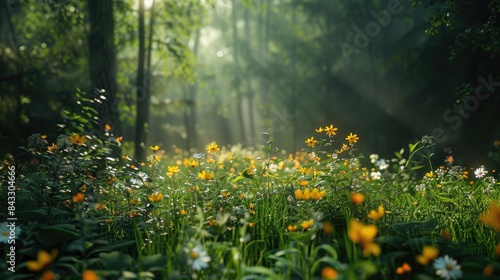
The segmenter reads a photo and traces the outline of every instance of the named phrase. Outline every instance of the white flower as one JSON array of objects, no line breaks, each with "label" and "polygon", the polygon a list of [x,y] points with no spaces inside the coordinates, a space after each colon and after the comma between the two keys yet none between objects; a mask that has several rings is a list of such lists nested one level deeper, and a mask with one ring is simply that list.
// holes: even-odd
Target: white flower
[{"label": "white flower", "polygon": [[383,160],[379,160],[380,164],[379,165],[379,169],[382,170],[386,169],[390,166],[389,165],[386,161],[382,159]]},{"label": "white flower", "polygon": [[435,260],[433,265],[435,270],[436,270],[436,275],[441,276],[441,278],[448,280],[453,279],[457,279],[461,277],[462,275],[461,266],[457,265],[457,261],[447,255],[443,256],[445,257],[441,257]]},{"label": "white flower", "polygon": [[426,185],[424,184],[418,184],[420,185],[416,185],[415,188],[417,192],[421,192],[425,191]]},{"label": "white flower", "polygon": [[279,166],[276,164],[273,163],[269,165],[269,170],[274,173],[277,172]]},{"label": "white flower", "polygon": [[378,170],[377,172],[371,172],[370,175],[371,179],[376,180],[380,180],[381,176],[381,174]]},{"label": "white flower", "polygon": [[[10,238],[17,238],[21,232],[21,230],[19,226],[15,226],[14,230],[12,231],[11,232],[12,227],[9,227],[7,222],[2,222],[4,223],[0,223],[0,243],[5,243],[7,244],[9,240],[9,236],[13,236]],[[13,235],[10,234],[14,233],[13,234]]]},{"label": "white flower", "polygon": [[484,169],[484,166],[480,166],[482,167],[476,169],[474,172],[476,178],[481,178],[485,176],[485,175],[489,172]]},{"label": "white flower", "polygon": [[371,161],[371,163],[375,163],[379,158],[379,155],[377,154],[371,154],[369,157]]},{"label": "white flower", "polygon": [[208,263],[211,259],[207,252],[203,250],[203,249],[200,244],[197,244],[194,248],[190,249],[185,249],[185,250],[188,255],[188,265],[193,269],[198,271],[206,268],[209,266]]}]

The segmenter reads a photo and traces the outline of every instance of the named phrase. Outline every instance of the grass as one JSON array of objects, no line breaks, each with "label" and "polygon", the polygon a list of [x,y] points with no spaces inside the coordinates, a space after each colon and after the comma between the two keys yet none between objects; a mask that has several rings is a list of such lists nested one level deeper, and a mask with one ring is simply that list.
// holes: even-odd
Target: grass
[{"label": "grass", "polygon": [[[23,158],[7,157],[1,168],[6,183],[9,166],[15,166],[17,227],[22,231],[15,238],[15,272],[8,271],[8,239],[4,239],[4,260],[0,266],[5,279],[323,279],[439,279],[433,264],[446,255],[457,261],[464,279],[493,279],[500,275],[497,250],[498,238],[495,226],[500,220],[482,223],[479,218],[500,195],[492,171],[479,178],[449,161],[443,166],[433,168],[430,150],[433,144],[429,136],[397,153],[394,159],[365,158],[356,151],[357,138],[351,134],[347,139],[337,136],[330,126],[328,135],[322,132],[307,140],[303,150],[289,155],[274,147],[272,131],[268,131],[269,141],[262,149],[245,149],[238,146],[220,149],[215,143],[209,143],[207,151],[195,153],[164,147],[151,147],[147,161],[142,163],[126,157],[112,158],[109,153],[122,143],[107,130],[102,137],[62,134],[53,143],[40,135],[31,136]],[[426,245],[435,248],[440,252],[426,264],[416,261]],[[8,208],[7,191],[0,194],[4,208]],[[368,214],[383,206],[383,211],[369,219]],[[417,156],[426,159],[425,165],[414,160]]]}]

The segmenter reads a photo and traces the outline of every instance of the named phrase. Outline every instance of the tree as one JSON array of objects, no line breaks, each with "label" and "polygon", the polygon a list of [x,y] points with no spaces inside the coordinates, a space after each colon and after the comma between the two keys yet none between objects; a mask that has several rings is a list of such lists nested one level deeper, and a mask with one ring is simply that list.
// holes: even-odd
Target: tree
[{"label": "tree", "polygon": [[113,0],[96,1],[88,0],[87,2],[89,14],[90,27],[89,44],[89,63],[91,83],[92,90],[96,90],[97,92],[105,97],[103,109],[99,112],[100,118],[100,125],[97,129],[104,131],[104,126],[107,124],[111,125],[113,132],[118,135],[121,133],[121,127],[118,109],[116,76],[117,72],[116,51],[114,43],[114,25]]}]

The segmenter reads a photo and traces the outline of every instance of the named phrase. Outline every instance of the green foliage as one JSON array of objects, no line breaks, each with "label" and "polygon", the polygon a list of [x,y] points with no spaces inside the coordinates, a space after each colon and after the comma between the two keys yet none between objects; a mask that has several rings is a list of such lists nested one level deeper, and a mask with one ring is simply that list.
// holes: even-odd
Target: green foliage
[{"label": "green foliage", "polygon": [[[494,276],[500,266],[492,255],[496,244],[494,232],[477,219],[490,202],[500,197],[495,189],[496,181],[492,176],[480,176],[470,184],[463,169],[456,166],[433,168],[422,178],[417,169],[421,166],[416,160],[420,155],[427,161],[433,154],[424,152],[433,145],[432,138],[426,136],[415,144],[410,144],[408,156],[403,149],[396,153],[396,159],[386,160],[371,154],[372,170],[362,166],[364,157],[357,155],[356,147],[358,139],[349,136],[345,144],[334,135],[319,136],[318,142],[308,141],[308,148],[287,157],[274,148],[273,132],[269,131],[269,142],[261,152],[236,148],[220,150],[216,143],[209,144],[206,153],[190,154],[179,149],[171,151],[151,146],[147,162],[139,163],[124,156],[120,159],[108,158],[105,151],[118,144],[115,137],[107,132],[101,137],[85,135],[85,122],[80,121],[84,110],[67,118],[86,140],[70,135],[60,134],[54,147],[38,134],[29,138],[29,146],[22,148],[34,158],[24,165],[17,164],[16,214],[22,231],[18,237],[16,277],[28,279],[50,272],[66,278],[78,278],[84,273],[94,273],[105,279],[125,278],[134,279],[236,278],[241,279],[320,279],[322,274],[335,273],[346,279],[396,278],[403,263],[411,267],[411,275],[422,278],[434,275],[432,264],[420,264],[418,260],[426,245],[439,249],[439,256],[447,255],[458,261],[465,276],[475,277],[481,275],[486,266],[492,266]],[[38,270],[33,270],[32,261],[39,259],[41,250],[55,255]],[[379,205],[384,206],[379,216],[371,215]],[[364,201],[354,200],[353,193],[362,194]],[[9,159],[2,169],[15,163]]]}]

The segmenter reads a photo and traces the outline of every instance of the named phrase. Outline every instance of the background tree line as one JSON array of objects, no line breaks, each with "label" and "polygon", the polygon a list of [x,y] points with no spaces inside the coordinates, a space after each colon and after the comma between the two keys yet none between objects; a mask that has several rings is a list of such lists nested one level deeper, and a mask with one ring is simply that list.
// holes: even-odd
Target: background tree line
[{"label": "background tree line", "polygon": [[[0,123],[3,153],[15,150],[30,133],[41,132],[53,138],[61,131],[62,111],[78,111],[77,88],[91,97],[103,97],[101,106],[97,106],[100,119],[93,124],[96,131],[103,131],[105,124],[111,124],[114,135],[124,135],[123,152],[144,158],[144,147],[153,144],[193,149],[215,140],[222,144],[261,145],[265,140],[261,133],[271,127],[276,133],[278,147],[291,151],[304,147],[304,140],[314,135],[314,128],[332,123],[339,128],[339,140],[351,132],[361,135],[360,148],[363,153],[379,153],[387,156],[426,134],[442,130],[439,151],[450,146],[458,163],[471,165],[485,162],[494,140],[500,138],[497,84],[499,80],[499,1],[407,1],[239,0],[120,0],[10,1],[1,1],[0,80]],[[486,99],[475,103],[471,96],[476,90],[482,94],[490,93]],[[488,87],[477,77],[482,77],[489,83]]]}]

